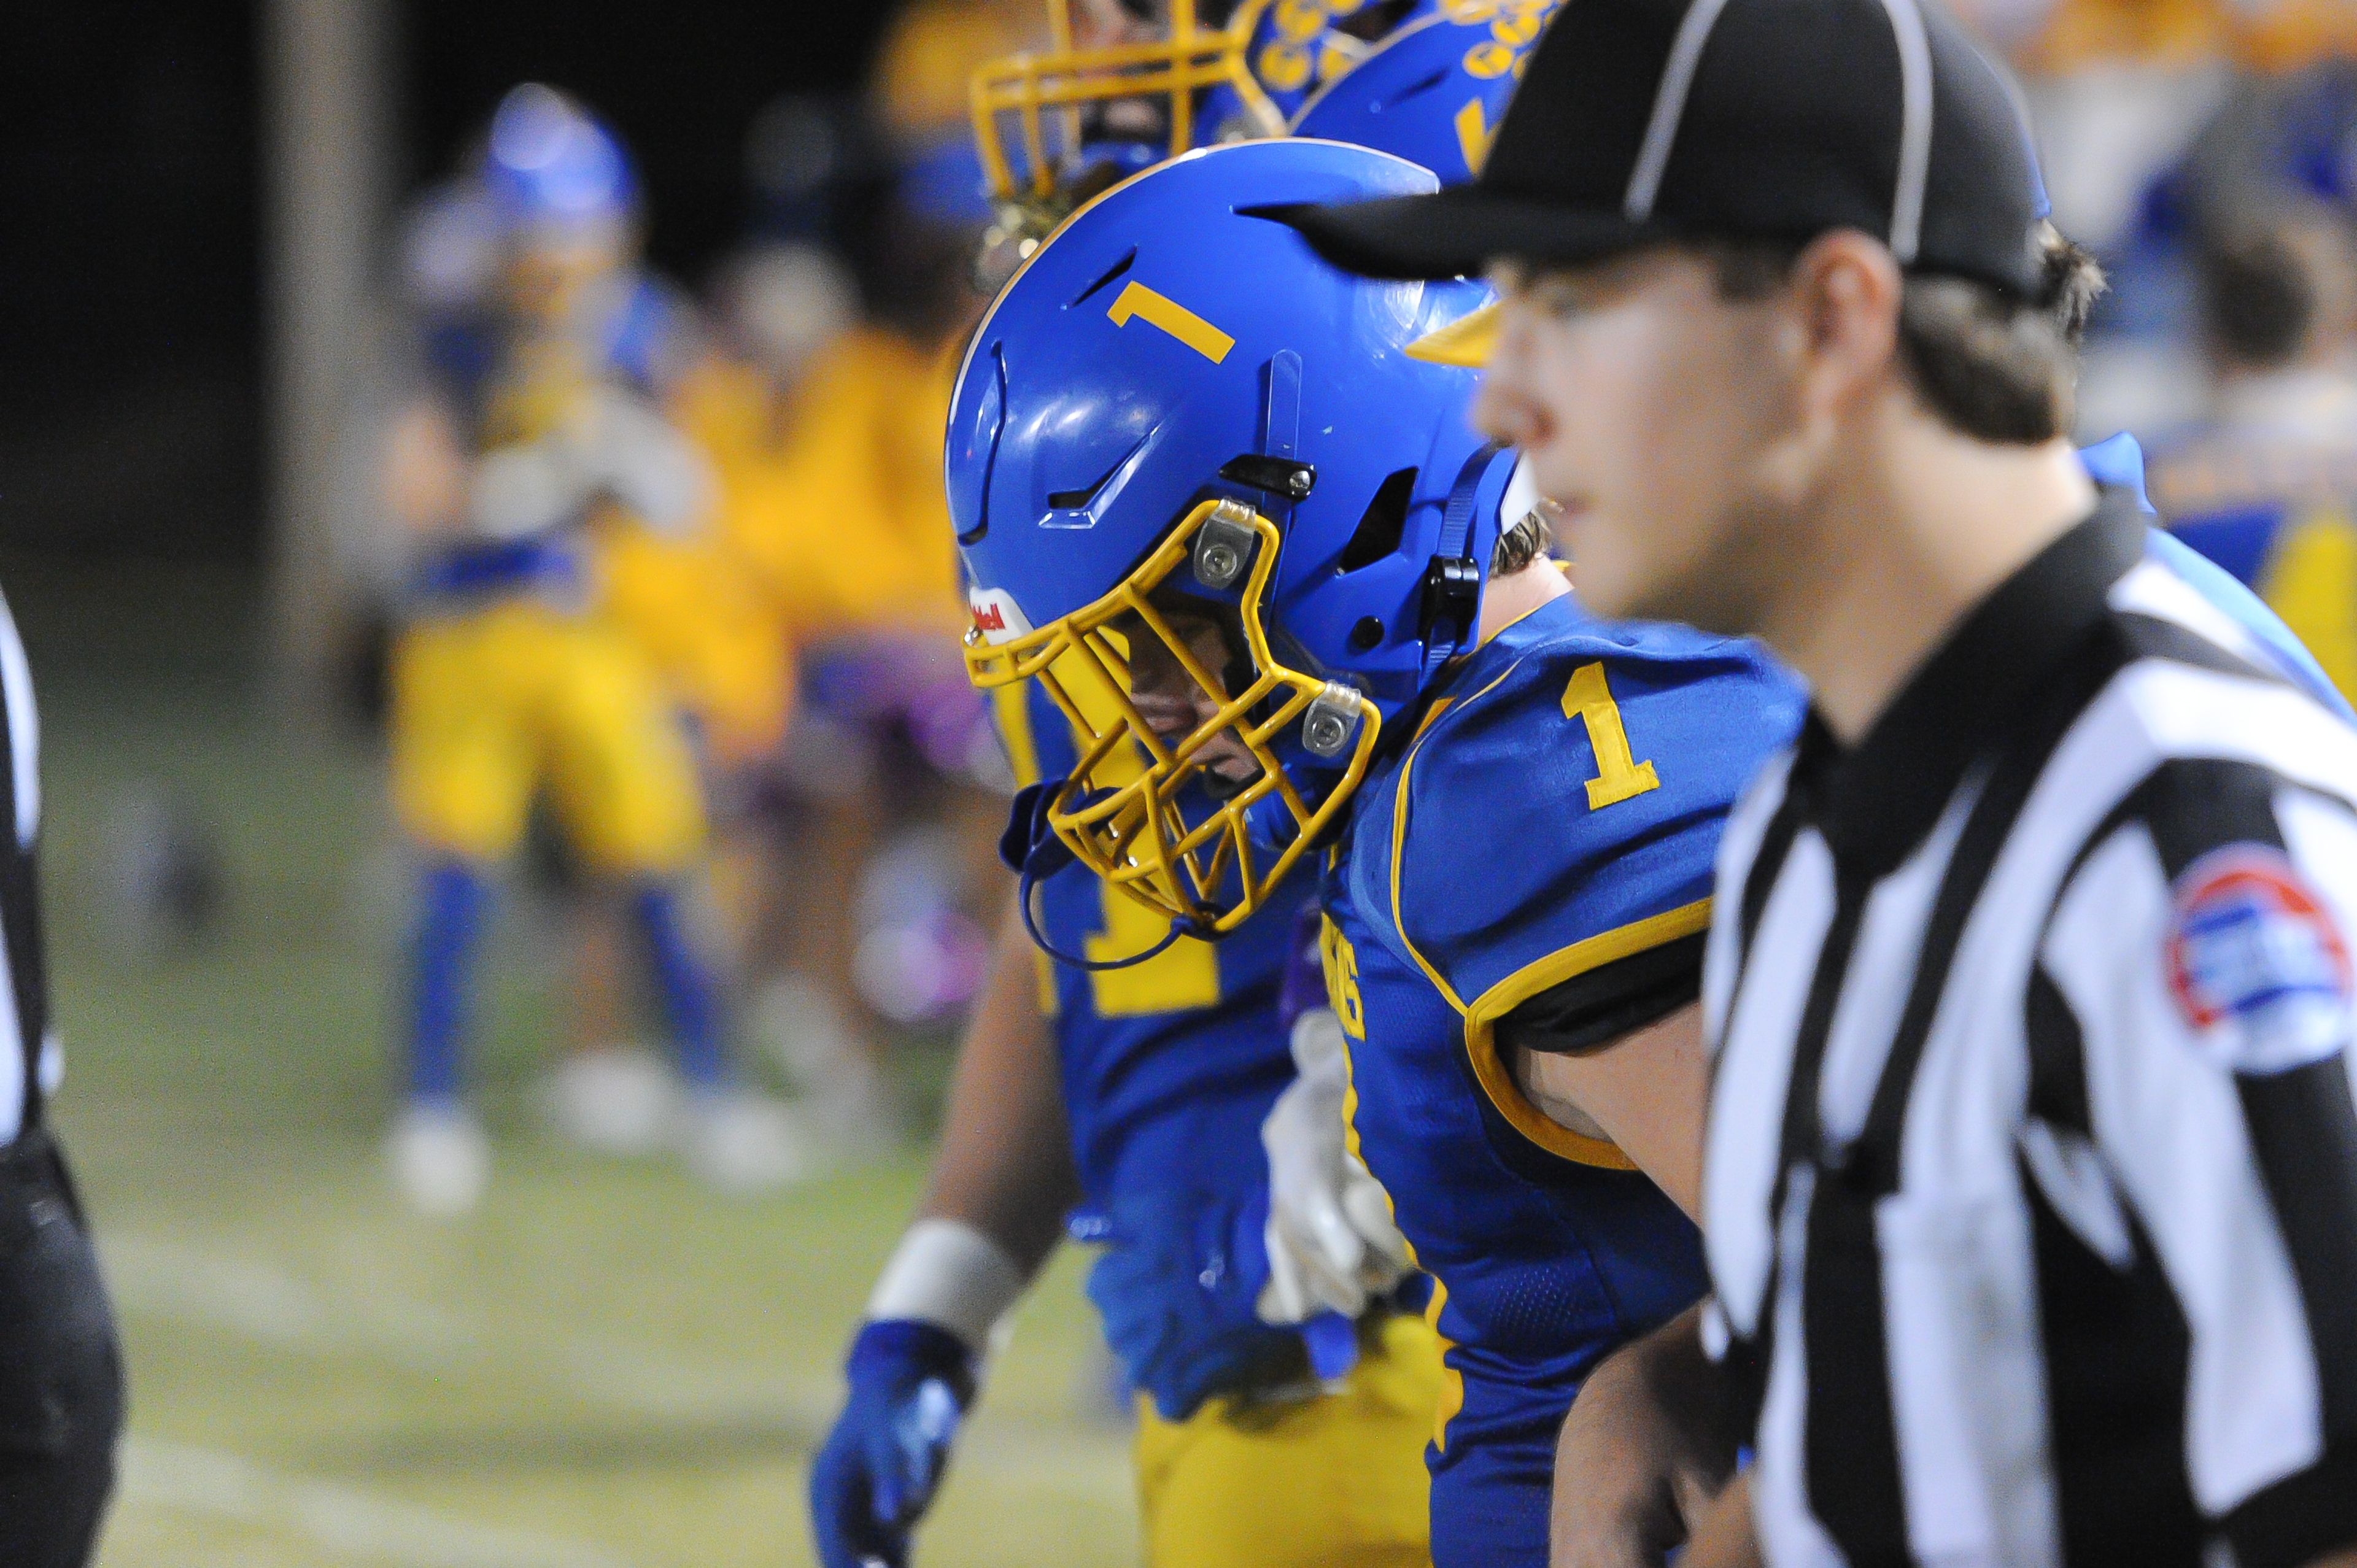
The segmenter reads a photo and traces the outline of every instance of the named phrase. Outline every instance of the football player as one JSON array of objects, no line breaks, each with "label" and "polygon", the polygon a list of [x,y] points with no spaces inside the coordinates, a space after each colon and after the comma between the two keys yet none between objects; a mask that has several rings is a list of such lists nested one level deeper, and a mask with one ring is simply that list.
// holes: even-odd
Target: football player
[{"label": "football player", "polygon": [[1242,929],[1321,869],[1326,979],[1349,1047],[1348,1136],[1396,1206],[1395,1221],[1437,1282],[1428,1316],[1443,1340],[1448,1380],[1428,1452],[1433,1561],[1543,1563],[1555,1433],[1587,1366],[1693,1303],[1703,1283],[1696,1233],[1679,1209],[1695,1190],[1701,1062],[1694,999],[1717,826],[1740,783],[1798,722],[1798,693],[1751,648],[1661,627],[1605,627],[1582,613],[1544,550],[1544,513],[1508,491],[1512,461],[1469,429],[1469,371],[1434,360],[1486,296],[1475,284],[1370,285],[1327,273],[1276,217],[1291,203],[1432,188],[1429,174],[1383,155],[1323,142],[1265,142],[1217,149],[1140,177],[1084,209],[1028,263],[974,338],[950,422],[950,499],[973,588],[969,665],[982,685],[1041,684],[1082,736],[1075,768],[1017,803],[1028,881],[1072,855],[1189,940]]},{"label": "football player", "polygon": [[[971,109],[988,188],[1002,215],[980,269],[994,284],[1079,205],[1129,174],[1196,147],[1287,133],[1361,140],[1335,127],[1308,128],[1300,123],[1318,95],[1359,69],[1398,35],[1436,18],[1469,29],[1460,64],[1415,80],[1394,78],[1389,85],[1405,94],[1471,84],[1449,107],[1461,117],[1448,128],[1463,151],[1435,156],[1430,166],[1450,178],[1460,162],[1477,161],[1524,55],[1559,0],[1048,0],[1049,46],[991,61],[974,74]],[[1356,118],[1374,145],[1390,147],[1404,133],[1361,75]]]},{"label": "football player", "polygon": [[[1288,931],[1298,898],[1271,902],[1218,946],[1186,938],[1151,953],[1166,923],[1076,868],[1041,881],[1024,918],[1062,963],[1034,951],[1014,913],[963,1049],[931,1193],[877,1287],[852,1356],[852,1397],[813,1473],[814,1523],[827,1562],[899,1553],[930,1499],[994,1326],[1058,1238],[1060,1215],[1077,1203],[1071,1232],[1106,1248],[1089,1287],[1139,1400],[1137,1462],[1147,1562],[1169,1563],[1424,1563],[1427,1491],[1420,1457],[1441,1386],[1433,1333],[1394,1291],[1411,1271],[1381,1190],[1345,1146],[1343,1036],[1318,975],[1317,927]],[[1464,178],[1480,157],[1465,133],[1501,113],[1512,71],[1471,69],[1492,59],[1494,16],[1461,23],[1433,16],[1400,30],[1302,109],[1297,133],[1384,142]],[[996,692],[998,722],[1021,784],[1070,775],[1080,762],[1072,724],[1040,685]],[[1082,668],[1064,670],[1064,686],[1104,722],[1122,698]]]},{"label": "football player", "polygon": [[766,1106],[733,1090],[724,1059],[713,967],[680,897],[702,854],[705,824],[695,766],[672,700],[647,653],[601,603],[588,563],[589,532],[600,521],[683,532],[705,515],[709,479],[702,460],[653,402],[679,335],[663,296],[635,269],[636,183],[619,143],[584,110],[549,88],[528,84],[507,95],[493,116],[478,179],[495,276],[480,295],[425,323],[432,386],[393,426],[390,469],[395,512],[415,537],[416,561],[392,662],[393,793],[401,824],[426,858],[411,958],[407,1101],[388,1147],[397,1182],[421,1210],[450,1214],[472,1206],[488,1174],[487,1144],[465,1098],[461,1057],[468,976],[492,871],[516,850],[534,792],[545,789],[581,863],[625,893],[660,988],[692,1101],[690,1156],[715,1179],[733,1185],[776,1179],[785,1144]]},{"label": "football player", "polygon": [[2342,214],[2315,203],[2246,218],[2208,246],[2200,266],[2204,340],[2217,378],[2212,418],[2158,446],[2152,473],[2155,499],[2179,536],[2256,589],[2321,660],[2342,693],[2357,693],[2357,380],[2347,361],[2357,329],[2357,257]]},{"label": "football player", "polygon": [[[898,1026],[958,1015],[973,1001],[996,888],[976,900],[971,889],[989,870],[1005,784],[982,704],[963,680],[945,629],[955,625],[957,588],[935,465],[955,346],[979,313],[966,263],[984,221],[972,149],[941,143],[907,157],[877,221],[863,285],[872,310],[810,355],[791,390],[751,385],[761,403],[705,398],[705,426],[737,429],[725,443],[722,528],[761,592],[777,607],[801,671],[798,710],[785,737],[738,780],[762,838],[762,906],[749,908],[750,1024],[794,1079],[811,1122],[839,1150],[877,1150],[902,1137],[885,1045]],[[854,891],[889,875],[894,862],[919,868],[884,917],[864,915]],[[845,888],[834,901],[791,897],[795,885]]]}]

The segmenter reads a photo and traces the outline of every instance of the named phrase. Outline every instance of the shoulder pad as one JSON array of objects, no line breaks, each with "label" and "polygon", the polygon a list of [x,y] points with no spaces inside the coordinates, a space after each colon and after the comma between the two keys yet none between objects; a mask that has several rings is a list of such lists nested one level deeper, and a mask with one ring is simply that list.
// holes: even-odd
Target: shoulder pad
[{"label": "shoulder pad", "polygon": [[1415,959],[1461,1008],[1542,961],[1556,981],[1703,929],[1721,822],[1754,771],[1797,733],[1803,705],[1798,685],[1754,645],[1661,626],[1610,627],[1586,619],[1574,629],[1533,639],[1502,671],[1461,684],[1461,694],[1431,719],[1403,765],[1391,815],[1393,921]]}]

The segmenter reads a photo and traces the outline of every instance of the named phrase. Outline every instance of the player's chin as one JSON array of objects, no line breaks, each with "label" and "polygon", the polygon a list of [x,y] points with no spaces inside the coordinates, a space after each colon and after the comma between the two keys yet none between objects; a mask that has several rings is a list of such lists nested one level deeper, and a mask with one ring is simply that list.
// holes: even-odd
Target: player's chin
[{"label": "player's chin", "polygon": [[1259,779],[1261,772],[1258,763],[1248,755],[1222,755],[1205,757],[1201,778],[1206,790],[1215,799],[1225,800],[1242,792]]}]

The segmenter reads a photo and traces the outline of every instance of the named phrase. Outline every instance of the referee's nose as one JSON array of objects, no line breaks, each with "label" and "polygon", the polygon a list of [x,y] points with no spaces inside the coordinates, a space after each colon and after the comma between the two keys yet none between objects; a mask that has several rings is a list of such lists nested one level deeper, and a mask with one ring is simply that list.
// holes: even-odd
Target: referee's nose
[{"label": "referee's nose", "polygon": [[1544,445],[1554,431],[1554,423],[1530,378],[1531,366],[1529,320],[1530,305],[1508,293],[1498,306],[1499,323],[1494,346],[1485,362],[1469,417],[1477,431],[1489,439],[1526,451]]}]

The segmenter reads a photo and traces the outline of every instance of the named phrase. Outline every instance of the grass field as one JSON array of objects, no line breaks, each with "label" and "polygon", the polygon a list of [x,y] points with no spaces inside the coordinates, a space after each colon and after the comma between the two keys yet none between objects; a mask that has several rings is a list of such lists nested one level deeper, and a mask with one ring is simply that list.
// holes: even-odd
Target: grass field
[{"label": "grass field", "polygon": [[[47,911],[70,1079],[56,1112],[89,1196],[124,1325],[134,1405],[123,1480],[102,1561],[109,1568],[376,1563],[436,1568],[695,1568],[808,1562],[800,1502],[807,1457],[833,1412],[840,1344],[914,1197],[922,1162],[910,1156],[766,1200],[721,1202],[666,1166],[596,1162],[539,1138],[525,1110],[557,985],[544,945],[511,929],[495,941],[479,1071],[500,1160],[486,1208],[456,1226],[412,1219],[379,1176],[398,899],[388,891],[379,779],[365,748],[325,725],[290,722],[258,680],[259,604],[242,578],[157,567],[90,572],[0,561],[45,703]],[[925,1564],[1123,1564],[1135,1559],[1124,1433],[1083,1412],[1094,1331],[1068,1260],[1030,1299],[918,1555]],[[127,940],[110,897],[126,791],[173,790],[221,833],[229,877],[221,929],[200,943],[157,951]]]}]

